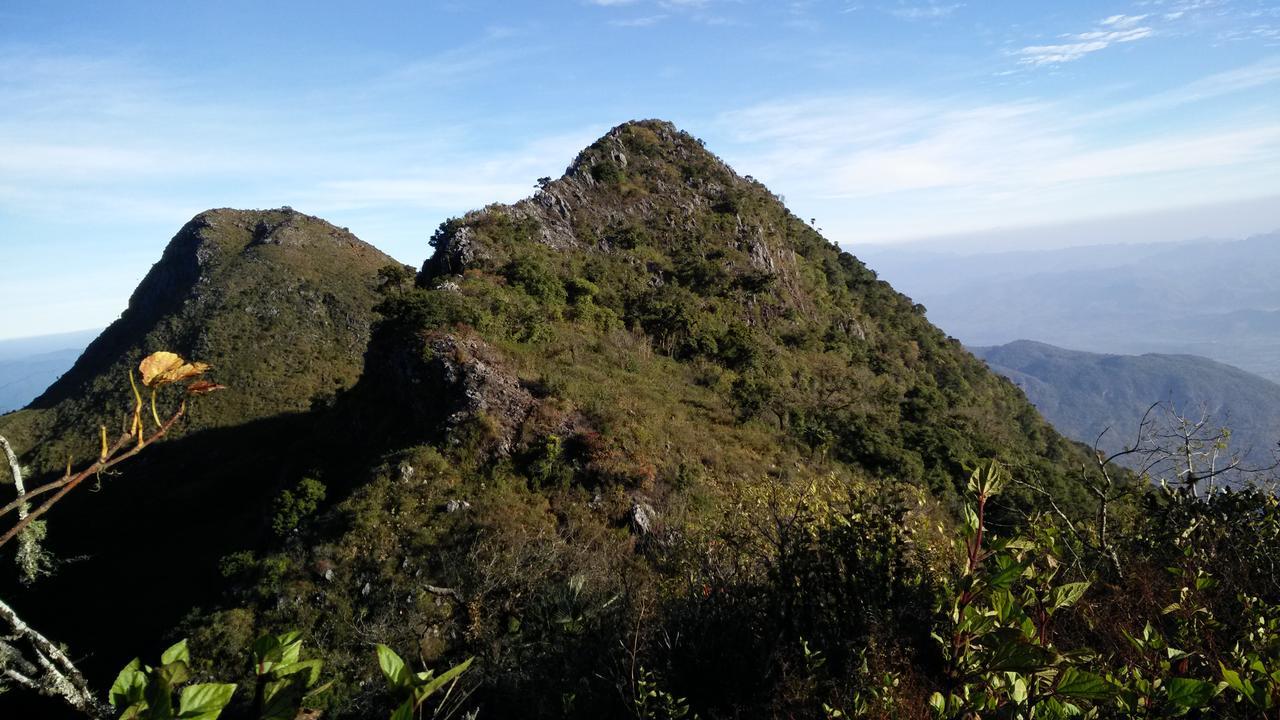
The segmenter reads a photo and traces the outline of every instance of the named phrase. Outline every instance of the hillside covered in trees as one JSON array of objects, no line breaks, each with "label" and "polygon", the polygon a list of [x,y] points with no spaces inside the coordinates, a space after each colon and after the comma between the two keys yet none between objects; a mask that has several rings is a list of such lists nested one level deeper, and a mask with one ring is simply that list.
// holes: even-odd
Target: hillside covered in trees
[{"label": "hillside covered in trees", "polygon": [[1075,351],[1031,341],[1019,341],[1000,346],[969,348],[980,358],[1020,387],[1040,412],[1063,434],[1112,454],[1134,444],[1144,415],[1154,403],[1161,403],[1197,421],[1204,419],[1230,430],[1230,446],[1222,457],[1237,456],[1243,469],[1267,468],[1273,464],[1280,436],[1280,385],[1229,365],[1194,356],[1150,354],[1135,356],[1100,354]]},{"label": "hillside covered in trees", "polygon": [[[91,680],[106,687],[122,665],[188,637],[193,676],[254,685],[244,652],[262,634],[298,630],[333,682],[313,703],[328,717],[386,717],[398,704],[371,661],[375,643],[397,648],[417,664],[442,670],[472,658],[449,707],[487,717],[964,717],[1173,716],[1220,701],[1223,709],[1244,708],[1254,695],[1226,693],[1221,667],[1250,668],[1248,652],[1275,653],[1273,557],[1277,518],[1270,497],[1249,493],[1192,501],[1188,492],[1155,492],[1056,433],[1016,388],[935,327],[913,303],[789,211],[765,186],[730,169],[693,137],[662,121],[617,126],[525,201],[489,206],[442,224],[418,269],[398,265],[344,231],[293,211],[209,211],[181,230],[116,322],[64,378],[26,410],[0,417],[0,427],[41,482],[58,477],[68,454],[93,457],[100,425],[129,412],[131,368],[147,353],[169,349],[206,362],[225,391],[194,400],[184,429],[49,513],[45,545],[58,563],[52,576],[0,591],[31,623],[76,649]],[[249,713],[249,697],[237,696],[228,713]]]}]

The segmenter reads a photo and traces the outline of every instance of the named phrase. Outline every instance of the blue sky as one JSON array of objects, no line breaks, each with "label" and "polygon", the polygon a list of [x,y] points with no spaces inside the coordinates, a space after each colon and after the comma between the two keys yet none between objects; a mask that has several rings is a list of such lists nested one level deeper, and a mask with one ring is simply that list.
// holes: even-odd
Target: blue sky
[{"label": "blue sky", "polygon": [[[1094,243],[1105,235],[1106,219],[1126,215],[1124,239],[1148,240],[1245,234],[1280,228],[1280,3],[1254,0],[1156,0],[1049,2],[646,0],[355,3],[297,2],[4,2],[0,7],[0,308],[0,339],[105,325],[123,309],[131,290],[182,223],[206,207],[293,207],[343,225],[405,262],[420,264],[434,226],[473,207],[527,196],[538,176],[559,174],[578,150],[620,121],[661,116],[698,136],[742,173],[758,177],[845,247],[960,234],[979,239],[988,231],[1047,226],[1089,228],[1062,242]],[[1038,231],[1012,235],[1034,245]],[[1133,227],[1161,228],[1147,237]]]}]

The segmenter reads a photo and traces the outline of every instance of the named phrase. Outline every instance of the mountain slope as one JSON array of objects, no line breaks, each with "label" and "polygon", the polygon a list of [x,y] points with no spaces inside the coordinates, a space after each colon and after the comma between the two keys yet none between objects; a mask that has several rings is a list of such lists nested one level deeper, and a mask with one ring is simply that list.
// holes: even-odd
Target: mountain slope
[{"label": "mountain slope", "polygon": [[[569,696],[579,717],[617,715],[618,647],[634,647],[721,715],[771,702],[763,659],[793,649],[767,646],[773,633],[746,615],[710,615],[693,600],[704,585],[766,582],[766,555],[727,549],[771,526],[775,504],[824,488],[838,496],[862,488],[894,498],[897,488],[922,488],[921,506],[946,515],[973,463],[998,455],[1059,496],[1064,508],[1082,507],[1070,474],[1085,456],[1056,434],[1014,388],[927,322],[918,308],[794,216],[763,185],[737,175],[689,136],[666,123],[648,121],[621,125],[578,156],[565,174],[528,200],[485,208],[441,225],[414,289],[389,292],[360,383],[335,409],[346,426],[362,428],[383,445],[383,455],[358,478],[323,476],[331,495],[343,498],[274,544],[237,556],[230,574],[234,589],[217,614],[187,626],[201,652],[223,658],[258,628],[301,627],[317,637],[328,662],[350,683],[335,690],[335,704],[346,712],[377,706],[378,696],[362,647],[368,638],[415,650],[434,667],[472,653],[484,658],[475,698],[492,716],[562,716]],[[1015,523],[1037,500],[1014,489],[992,518]],[[865,643],[865,618],[842,625],[849,638]],[[682,652],[662,651],[662,637],[692,638]],[[762,639],[760,648],[733,644],[745,635]]]},{"label": "mountain slope", "polygon": [[976,355],[1021,387],[1035,406],[1061,433],[1091,445],[1103,430],[1111,428],[1099,447],[1110,454],[1132,443],[1143,414],[1152,403],[1166,401],[1196,417],[1202,410],[1232,430],[1231,447],[1245,454],[1253,466],[1267,466],[1280,438],[1280,385],[1228,365],[1195,356],[1150,354],[1138,356],[1108,355],[1072,351],[1037,342],[1019,341],[1002,346],[970,348]]},{"label": "mountain slope", "polygon": [[[231,389],[196,400],[173,436],[63,501],[48,517],[48,546],[57,560],[56,573],[30,588],[11,587],[13,573],[3,574],[4,595],[28,609],[28,618],[97,651],[85,666],[108,679],[123,654],[141,651],[130,639],[156,643],[195,605],[218,594],[222,581],[217,560],[270,534],[268,509],[281,488],[318,460],[308,439],[316,432],[312,408],[326,405],[359,378],[378,296],[378,270],[393,260],[344,230],[292,210],[245,211],[222,209],[200,213],[178,232],[134,293],[124,314],[89,345],[74,367],[26,409],[0,417],[0,428],[30,469],[29,488],[74,457],[78,465],[96,453],[98,424],[113,432],[132,400],[128,375],[142,355],[165,348],[213,364],[209,376]],[[161,393],[161,413],[177,400]]]},{"label": "mountain slope", "polygon": [[87,347],[76,363],[23,412],[5,419],[0,428],[20,448],[37,448],[24,459],[40,468],[57,467],[70,454],[82,456],[94,446],[96,426],[105,419],[112,428],[132,400],[127,375],[143,355],[163,348],[213,364],[220,382],[237,389],[236,393],[211,396],[193,407],[179,434],[233,425],[291,412],[299,412],[355,383],[362,369],[361,357],[373,317],[377,269],[394,261],[346,231],[287,208],[268,211],[211,210],[196,216],[172,239],[161,258],[137,287],[125,312]]},{"label": "mountain slope", "polygon": [[[96,497],[82,495],[63,515],[85,523],[50,525],[69,551],[95,554],[86,571],[68,569],[30,596],[44,623],[67,637],[90,637],[103,677],[183,615],[200,671],[228,679],[244,671],[242,648],[264,629],[302,628],[339,681],[327,699],[336,718],[385,714],[390,702],[367,659],[370,642],[385,642],[435,667],[473,655],[472,698],[490,717],[610,717],[633,711],[618,689],[636,686],[638,667],[668,679],[712,718],[751,715],[772,704],[787,715],[786,668],[799,661],[800,638],[822,637],[834,667],[852,668],[857,652],[892,627],[925,644],[931,603],[895,597],[867,610],[858,587],[823,590],[821,608],[839,621],[795,613],[803,583],[780,580],[779,534],[802,506],[873,498],[876,518],[899,518],[935,538],[951,526],[967,471],[986,458],[1000,457],[1074,513],[1087,509],[1072,476],[1083,450],[1055,433],[1018,391],[924,319],[923,311],[789,212],[763,185],[739,175],[670,123],[647,121],[620,125],[579,155],[565,173],[525,201],[485,208],[442,224],[415,284],[385,284],[369,344],[342,357],[363,370],[357,383],[328,402],[310,404],[313,390],[332,381],[303,365],[289,388],[260,387],[263,378],[292,380],[258,344],[198,342],[179,331],[155,336],[215,365],[214,379],[232,386],[189,435],[156,448]],[[112,348],[141,347],[139,331],[124,325],[70,384],[51,389],[46,401],[75,395],[71,387],[109,388],[126,363]],[[865,549],[903,577],[932,577],[923,536]],[[131,593],[71,616],[56,610],[58,599],[117,582],[123,566]],[[989,522],[1021,524],[1041,500],[1018,486],[989,511]],[[138,293],[162,305],[182,283],[166,273]],[[270,416],[253,397],[277,391],[281,405],[310,411]],[[134,569],[135,548],[157,546],[153,558]],[[181,566],[181,584],[146,570]]]}]

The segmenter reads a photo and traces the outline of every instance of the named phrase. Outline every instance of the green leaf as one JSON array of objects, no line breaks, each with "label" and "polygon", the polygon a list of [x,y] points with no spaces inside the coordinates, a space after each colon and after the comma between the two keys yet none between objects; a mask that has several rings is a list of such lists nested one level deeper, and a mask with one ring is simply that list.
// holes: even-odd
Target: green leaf
[{"label": "green leaf", "polygon": [[1025,569],[1024,565],[1006,558],[999,558],[997,561],[1001,566],[998,571],[992,574],[987,580],[988,586],[995,589],[1008,589],[1017,578],[1022,574]]},{"label": "green leaf", "polygon": [[415,695],[419,704],[433,693],[465,672],[471,665],[474,658],[469,658],[460,664],[451,668],[429,682],[415,689]]},{"label": "green leaf", "polygon": [[401,657],[388,647],[377,643],[376,650],[378,659],[381,670],[393,689],[400,689],[412,687],[412,677]]},{"label": "green leaf", "polygon": [[1223,679],[1227,685],[1238,692],[1244,693],[1244,685],[1240,677],[1238,672],[1228,669],[1221,663],[1219,663]]},{"label": "green leaf", "polygon": [[395,710],[390,719],[391,720],[414,720],[414,710],[415,708],[414,701],[411,697]]},{"label": "green leaf", "polygon": [[1065,584],[1054,588],[1048,593],[1047,603],[1049,611],[1053,612],[1062,608],[1071,606],[1078,602],[1090,586],[1090,582],[1076,582]]},{"label": "green leaf", "polygon": [[1088,700],[1100,700],[1108,698],[1114,693],[1115,689],[1113,685],[1101,676],[1069,666],[1060,672],[1056,689],[1057,694],[1065,697]]},{"label": "green leaf", "polygon": [[[992,633],[990,637],[995,642],[990,646],[990,654],[986,660],[986,669],[993,671],[1021,671],[1026,672],[1037,671],[1048,666],[1051,659],[1050,653],[1042,648],[1023,641],[1021,631],[1004,629]],[[983,644],[988,644],[985,638]]]},{"label": "green leaf", "polygon": [[300,631],[291,631],[278,635],[264,635],[255,641],[252,650],[255,661],[255,669],[258,675],[270,674],[281,665],[288,665],[298,661],[302,644]]},{"label": "green leaf", "polygon": [[180,662],[189,663],[190,659],[186,638],[185,638],[164,651],[161,656],[161,665],[167,665],[174,662]]},{"label": "green leaf", "polygon": [[190,685],[183,689],[180,697],[178,719],[183,720],[216,720],[231,699],[236,689],[236,684],[203,683]]},{"label": "green leaf", "polygon": [[278,640],[281,651],[280,663],[284,664],[290,664],[298,662],[302,644],[301,635],[301,631],[289,631],[278,636]]},{"label": "green leaf", "polygon": [[268,671],[263,665],[279,658],[279,639],[274,635],[268,634],[262,636],[255,640],[251,648],[251,652],[255,662],[257,674],[261,675]]},{"label": "green leaf", "polygon": [[318,682],[323,665],[323,661],[319,659],[310,660],[281,665],[274,668],[273,675],[278,678],[283,678],[300,673],[305,673],[305,686],[309,687]]},{"label": "green leaf", "polygon": [[184,683],[190,678],[190,669],[186,662],[182,661],[175,661],[164,665],[154,671],[154,676],[160,679],[171,688],[175,687]]},{"label": "green leaf", "polygon": [[302,683],[302,675],[293,678],[268,682],[263,689],[263,702],[259,720],[294,720],[301,706],[305,692],[305,688]]},{"label": "green leaf", "polygon": [[146,680],[145,676],[141,669],[141,663],[140,658],[135,658],[121,670],[110,689],[109,694],[109,701],[112,706],[123,709],[142,699]]},{"label": "green leaf", "polygon": [[[173,716],[172,696],[173,686],[168,680],[169,673],[164,672],[165,668],[161,669],[148,677],[144,691],[144,697],[148,712],[145,717],[149,720],[172,720]],[[173,669],[185,668],[185,664],[173,663],[166,667]]]},{"label": "green leaf", "polygon": [[1192,709],[1203,708],[1217,694],[1218,688],[1216,684],[1201,680],[1189,678],[1171,678],[1166,685],[1169,701],[1180,707]]}]

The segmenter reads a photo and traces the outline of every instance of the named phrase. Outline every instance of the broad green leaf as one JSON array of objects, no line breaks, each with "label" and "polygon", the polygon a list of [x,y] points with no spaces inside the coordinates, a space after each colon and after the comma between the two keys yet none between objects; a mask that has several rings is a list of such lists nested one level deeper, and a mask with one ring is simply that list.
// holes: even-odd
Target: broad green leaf
[{"label": "broad green leaf", "polygon": [[146,680],[141,668],[141,662],[139,658],[135,658],[121,670],[110,689],[109,694],[109,702],[113,707],[126,708],[142,698]]},{"label": "broad green leaf", "polygon": [[1060,672],[1056,689],[1057,694],[1067,697],[1088,700],[1100,700],[1111,696],[1115,689],[1113,685],[1101,676],[1085,671],[1069,667]]},{"label": "broad green leaf", "polygon": [[280,641],[282,649],[282,662],[286,664],[296,663],[298,661],[302,645],[301,633],[297,631],[290,631],[280,636]]},{"label": "broad green leaf", "polygon": [[993,644],[986,662],[987,669],[993,671],[1020,671],[1027,672],[1040,670],[1048,665],[1051,658],[1049,652],[1042,648],[1023,641],[1020,631],[1001,631]]},{"label": "broad green leaf", "polygon": [[254,641],[251,650],[255,663],[258,667],[257,674],[264,674],[267,670],[262,667],[265,663],[278,660],[279,652],[279,641],[276,635],[268,634],[260,637]]},{"label": "broad green leaf", "polygon": [[305,695],[305,687],[302,682],[304,678],[300,675],[292,678],[268,682],[263,688],[263,701],[260,720],[294,720],[298,713]]},{"label": "broad green leaf", "polygon": [[945,697],[939,692],[934,692],[929,700],[929,705],[934,711],[936,715],[941,716],[945,714],[947,705]]},{"label": "broad green leaf", "polygon": [[303,673],[305,678],[304,685],[308,687],[318,682],[323,665],[323,661],[319,659],[308,660],[279,665],[274,668],[273,675],[278,678],[284,678],[296,674]]},{"label": "broad green leaf", "polygon": [[996,561],[1000,565],[999,569],[988,578],[987,583],[991,588],[1004,590],[1009,588],[1016,579],[1022,574],[1025,569],[1024,565],[1015,561],[1010,558],[1000,558]]},{"label": "broad green leaf", "polygon": [[166,664],[155,670],[153,676],[162,680],[171,688],[176,687],[186,682],[190,677],[190,672],[189,667],[185,661],[175,661]]},{"label": "broad green leaf", "polygon": [[376,650],[380,668],[393,689],[407,688],[412,686],[412,676],[407,669],[403,660],[395,652],[385,645],[377,644]]},{"label": "broad green leaf", "polygon": [[1217,694],[1218,688],[1214,683],[1190,678],[1170,678],[1166,686],[1169,701],[1177,706],[1191,709],[1202,708]]},{"label": "broad green leaf", "polygon": [[420,703],[439,689],[459,676],[467,670],[471,665],[474,658],[468,658],[466,661],[446,671],[437,677],[423,685],[415,689],[415,695]]},{"label": "broad green leaf", "polygon": [[[168,673],[164,672],[165,668],[162,668],[148,676],[144,692],[145,701],[148,711],[145,716],[149,720],[172,720],[173,716],[172,695],[173,685],[167,681]],[[173,663],[166,667],[177,669],[180,663]]]},{"label": "broad green leaf", "polygon": [[414,720],[414,711],[415,707],[413,699],[411,698],[396,709],[389,720]]},{"label": "broad green leaf", "polygon": [[216,720],[231,699],[236,689],[236,684],[203,683],[190,685],[184,688],[181,693],[177,719],[182,720]]},{"label": "broad green leaf", "polygon": [[255,659],[256,671],[259,675],[271,673],[281,665],[291,664],[297,662],[302,644],[301,633],[297,631],[291,631],[278,635],[268,634],[257,639],[254,643],[252,651]]},{"label": "broad green leaf", "polygon": [[1014,702],[1020,704],[1024,702],[1028,696],[1028,686],[1025,677],[1021,675],[1015,675],[1013,679],[1010,695]]},{"label": "broad green leaf", "polygon": [[1226,667],[1221,663],[1219,663],[1223,679],[1229,687],[1239,692],[1243,692],[1243,683],[1240,678],[1239,673]]},{"label": "broad green leaf", "polygon": [[1071,606],[1078,602],[1090,586],[1090,582],[1076,582],[1066,584],[1053,588],[1049,593],[1047,603],[1049,611],[1053,612],[1062,608]]},{"label": "broad green leaf", "polygon": [[171,663],[180,661],[189,664],[190,658],[186,639],[185,638],[164,651],[161,656],[161,664],[166,665]]}]

